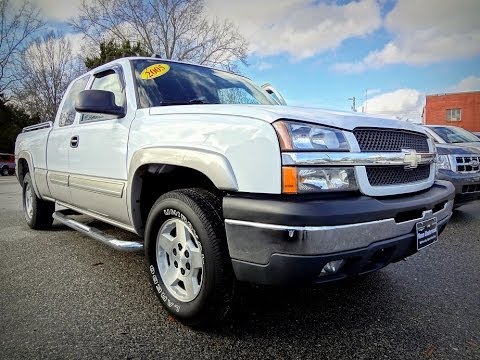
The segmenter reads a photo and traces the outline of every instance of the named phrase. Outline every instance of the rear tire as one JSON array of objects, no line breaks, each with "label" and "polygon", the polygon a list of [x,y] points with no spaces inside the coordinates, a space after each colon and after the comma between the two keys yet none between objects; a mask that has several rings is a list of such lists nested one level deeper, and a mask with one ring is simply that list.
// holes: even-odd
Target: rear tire
[{"label": "rear tire", "polygon": [[53,220],[52,215],[55,209],[55,204],[52,202],[42,200],[36,196],[33,186],[31,178],[29,173],[27,173],[24,178],[23,185],[23,204],[24,216],[30,228],[35,229],[46,229],[52,226]]},{"label": "rear tire", "polygon": [[6,166],[4,166],[1,170],[1,175],[4,176],[8,176],[9,174],[9,168]]},{"label": "rear tire", "polygon": [[146,228],[145,245],[146,259],[151,283],[164,308],[177,319],[189,326],[203,327],[218,324],[228,315],[234,298],[235,279],[227,246],[223,220],[220,214],[221,204],[220,200],[212,194],[202,189],[183,189],[166,193],[155,202],[148,216]]}]

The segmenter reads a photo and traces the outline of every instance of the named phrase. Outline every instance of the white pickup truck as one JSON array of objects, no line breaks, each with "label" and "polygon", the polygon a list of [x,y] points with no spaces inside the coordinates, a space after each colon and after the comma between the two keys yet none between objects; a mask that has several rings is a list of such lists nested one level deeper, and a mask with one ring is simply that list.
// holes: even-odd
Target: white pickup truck
[{"label": "white pickup truck", "polygon": [[[55,219],[117,249],[139,250],[144,248],[149,276],[154,289],[165,308],[180,320],[192,326],[220,321],[228,313],[238,281],[266,284],[316,284],[368,273],[400,260],[435,242],[451,216],[455,188],[450,183],[435,180],[435,146],[422,128],[408,123],[355,114],[284,106],[247,78],[212,68],[154,58],[122,58],[93,70],[73,81],[66,93],[54,121],[28,127],[18,136],[15,153],[18,179],[22,187],[25,218],[31,229],[48,228]],[[83,214],[138,234],[139,241],[122,241],[79,222],[77,215]]]}]

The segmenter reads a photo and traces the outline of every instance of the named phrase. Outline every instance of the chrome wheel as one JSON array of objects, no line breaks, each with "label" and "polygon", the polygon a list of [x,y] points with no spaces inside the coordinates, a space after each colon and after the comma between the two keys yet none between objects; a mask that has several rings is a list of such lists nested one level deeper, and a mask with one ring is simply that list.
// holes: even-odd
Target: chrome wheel
[{"label": "chrome wheel", "polygon": [[27,183],[25,190],[25,212],[28,219],[32,219],[33,215],[33,190],[30,184],[31,183]]},{"label": "chrome wheel", "polygon": [[2,176],[8,176],[9,174],[9,169],[7,168],[3,168],[2,171]]},{"label": "chrome wheel", "polygon": [[204,272],[202,247],[197,237],[192,229],[182,220],[174,218],[166,221],[161,227],[157,236],[156,251],[156,257],[159,273],[164,284],[170,294],[178,300],[184,302],[189,302],[195,299],[199,293],[202,285]]}]

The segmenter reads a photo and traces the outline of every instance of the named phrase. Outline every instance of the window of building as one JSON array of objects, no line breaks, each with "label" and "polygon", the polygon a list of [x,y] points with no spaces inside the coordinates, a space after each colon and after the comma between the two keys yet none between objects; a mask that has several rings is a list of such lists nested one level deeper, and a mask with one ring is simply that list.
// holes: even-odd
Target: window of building
[{"label": "window of building", "polygon": [[461,121],[461,109],[457,109],[447,109],[447,121]]}]

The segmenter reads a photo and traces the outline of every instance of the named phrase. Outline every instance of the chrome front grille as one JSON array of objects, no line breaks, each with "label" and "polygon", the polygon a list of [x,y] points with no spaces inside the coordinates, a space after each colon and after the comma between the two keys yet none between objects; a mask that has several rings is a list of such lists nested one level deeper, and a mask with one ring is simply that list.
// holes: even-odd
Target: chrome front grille
[{"label": "chrome front grille", "polygon": [[[406,130],[396,129],[368,128],[358,128],[352,131],[362,152],[402,152],[405,150],[411,150],[414,152],[405,153],[405,157],[406,165],[365,166],[365,168],[368,182],[374,192],[374,187],[381,187],[395,185],[412,185],[416,183],[424,184],[430,178],[431,172],[431,168],[430,164],[419,164],[411,169],[407,169],[408,162],[407,157],[416,157],[415,152],[426,154],[430,153],[429,145],[427,136],[421,133]],[[401,191],[399,186],[398,190],[389,190],[392,194]]]},{"label": "chrome front grille", "polygon": [[359,128],[352,131],[359,145],[361,151],[364,152],[383,151],[388,152],[397,152],[406,149],[413,149],[420,153],[428,153],[429,151],[427,136],[420,133],[402,130],[388,129],[371,129]]},{"label": "chrome front grille", "polygon": [[412,183],[428,179],[430,175],[430,165],[421,165],[414,169],[407,170],[402,166],[367,166],[366,169],[367,175],[369,182],[372,186],[380,186],[404,184]]},{"label": "chrome front grille", "polygon": [[480,171],[480,156],[456,156],[457,172],[460,173],[476,173]]}]

